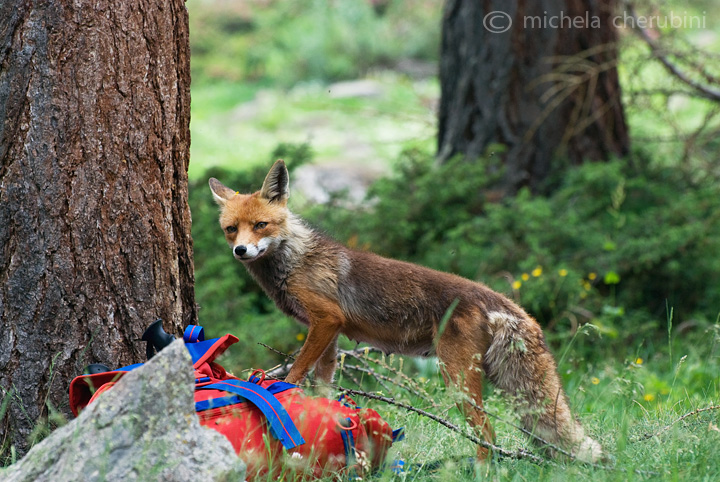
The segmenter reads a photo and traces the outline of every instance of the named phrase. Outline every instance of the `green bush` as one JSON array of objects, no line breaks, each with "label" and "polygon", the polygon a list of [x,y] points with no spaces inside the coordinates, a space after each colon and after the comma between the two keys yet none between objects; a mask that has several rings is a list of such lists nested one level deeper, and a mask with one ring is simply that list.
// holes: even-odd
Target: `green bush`
[{"label": "green bush", "polygon": [[666,325],[666,306],[675,307],[676,319],[715,320],[720,307],[720,186],[712,178],[694,178],[680,168],[659,167],[646,161],[641,153],[634,154],[631,160],[594,163],[568,169],[550,196],[533,196],[526,190],[497,202],[491,202],[495,177],[486,173],[500,171],[491,157],[471,163],[456,159],[438,166],[430,154],[413,151],[404,153],[393,175],[377,182],[370,192],[369,206],[360,213],[343,211],[339,203],[315,208],[307,214],[341,239],[391,257],[406,259],[484,282],[516,299],[545,325],[570,324],[574,326],[591,321],[611,337],[658,333],[657,327]]}]

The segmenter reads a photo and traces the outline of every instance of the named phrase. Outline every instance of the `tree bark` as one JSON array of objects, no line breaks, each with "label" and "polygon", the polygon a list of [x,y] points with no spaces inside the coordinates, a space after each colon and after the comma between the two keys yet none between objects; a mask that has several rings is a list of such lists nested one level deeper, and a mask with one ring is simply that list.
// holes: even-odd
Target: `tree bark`
[{"label": "tree bark", "polygon": [[[587,160],[600,161],[629,153],[629,142],[616,66],[617,57],[614,0],[487,0],[448,0],[444,12],[440,70],[441,96],[439,119],[438,155],[442,161],[460,153],[470,160],[480,158],[492,144],[505,144],[505,188],[511,193],[524,185],[538,191],[552,171],[554,162],[563,156],[575,165]],[[501,12],[505,17],[492,18],[493,12]]]},{"label": "tree bark", "polygon": [[179,332],[181,327],[196,320],[187,172],[189,157],[190,82],[188,20],[183,0],[107,0],[0,2],[0,400],[9,403],[0,423],[0,450],[4,455],[12,444],[21,454],[28,448],[28,435],[47,413],[46,403],[67,413],[69,381],[87,364],[98,362],[113,367],[144,361],[144,346],[138,341],[147,325],[160,316],[169,332]]}]

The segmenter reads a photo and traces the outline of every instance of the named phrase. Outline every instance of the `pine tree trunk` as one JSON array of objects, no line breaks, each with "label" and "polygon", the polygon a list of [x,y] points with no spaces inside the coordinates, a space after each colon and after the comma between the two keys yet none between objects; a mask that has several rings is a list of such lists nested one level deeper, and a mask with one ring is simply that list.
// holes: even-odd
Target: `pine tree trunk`
[{"label": "pine tree trunk", "polygon": [[[448,0],[444,13],[440,73],[442,90],[439,119],[438,156],[442,161],[460,153],[472,161],[482,156],[492,144],[503,144],[508,147],[504,155],[505,171],[505,187],[510,194],[524,185],[538,191],[552,171],[554,160],[564,157],[572,163],[607,160],[613,156],[624,156],[630,149],[616,66],[617,52],[616,46],[617,34],[612,19],[615,14],[614,0],[494,0],[483,2],[472,0]],[[513,25],[505,32],[491,32],[492,27],[501,29]],[[492,19],[492,12],[502,12],[506,16]]]},{"label": "pine tree trunk", "polygon": [[13,443],[21,455],[27,448],[29,433],[49,413],[46,403],[68,414],[68,383],[89,363],[103,363],[112,367],[144,361],[144,345],[138,341],[146,326],[160,316],[169,332],[179,332],[183,325],[196,321],[187,173],[189,157],[190,76],[187,14],[183,0],[97,0],[59,1],[0,2],[0,303],[0,400],[10,402],[0,424],[0,452],[5,455]]}]

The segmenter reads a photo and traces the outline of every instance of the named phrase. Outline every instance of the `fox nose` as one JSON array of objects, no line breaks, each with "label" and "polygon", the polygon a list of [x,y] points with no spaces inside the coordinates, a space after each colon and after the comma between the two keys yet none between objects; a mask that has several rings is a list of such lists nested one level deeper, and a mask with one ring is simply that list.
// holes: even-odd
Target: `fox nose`
[{"label": "fox nose", "polygon": [[237,245],[234,249],[234,253],[236,256],[240,256],[244,255],[247,251],[247,250],[246,246],[242,245],[238,246]]}]

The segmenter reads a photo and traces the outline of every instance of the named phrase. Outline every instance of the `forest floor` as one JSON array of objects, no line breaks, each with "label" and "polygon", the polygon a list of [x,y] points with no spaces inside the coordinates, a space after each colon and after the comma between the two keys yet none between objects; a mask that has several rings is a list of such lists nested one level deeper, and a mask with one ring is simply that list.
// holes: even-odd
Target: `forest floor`
[{"label": "forest floor", "polygon": [[192,137],[190,178],[200,177],[208,167],[219,166],[238,169],[261,163],[269,163],[268,154],[280,143],[309,143],[314,153],[314,162],[297,170],[293,183],[307,201],[324,202],[332,191],[347,191],[350,200],[357,202],[362,200],[369,185],[381,175],[386,174],[401,150],[410,145],[433,149],[436,133],[439,86],[436,78],[410,78],[398,72],[384,71],[366,78],[324,85],[316,83],[302,85],[286,90],[247,86],[240,88],[236,85],[200,87],[193,90],[191,131]]}]

